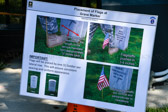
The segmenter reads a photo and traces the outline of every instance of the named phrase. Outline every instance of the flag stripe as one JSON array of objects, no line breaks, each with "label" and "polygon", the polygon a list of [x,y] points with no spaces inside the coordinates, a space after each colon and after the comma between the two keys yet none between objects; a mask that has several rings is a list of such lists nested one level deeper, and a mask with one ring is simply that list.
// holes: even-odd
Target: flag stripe
[{"label": "flag stripe", "polygon": [[102,48],[104,49],[108,44],[110,39],[109,38],[109,34],[107,33],[104,40]]},{"label": "flag stripe", "polygon": [[103,88],[110,86],[109,85],[109,83],[104,73],[104,68],[103,66],[101,74],[98,81],[97,87],[100,92]]}]

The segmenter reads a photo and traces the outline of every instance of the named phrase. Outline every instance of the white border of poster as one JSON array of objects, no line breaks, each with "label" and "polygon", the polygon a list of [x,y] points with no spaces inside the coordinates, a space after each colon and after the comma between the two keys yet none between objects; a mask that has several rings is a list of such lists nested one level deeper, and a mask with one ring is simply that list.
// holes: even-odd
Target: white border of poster
[{"label": "white border of poster", "polygon": [[[150,70],[152,55],[154,44],[157,21],[158,21],[158,16],[154,15],[139,14],[105,10],[72,6],[49,3],[37,1],[28,0],[27,5],[24,46],[22,70],[20,92],[21,95],[67,102],[114,110],[128,112],[145,112]],[[54,18],[60,24],[60,27],[69,20],[80,24],[75,27],[81,28],[82,24],[87,24],[85,28],[86,32],[84,39],[77,42],[71,41],[74,39],[64,41],[65,43],[57,47],[46,48],[46,33],[42,26],[42,22],[39,20],[39,16],[43,18]],[[100,50],[99,45],[103,39],[98,39],[100,35],[105,35],[108,33],[103,33],[103,25],[107,25],[112,26],[112,32],[117,42],[117,27],[130,28],[129,39],[126,39],[129,41],[126,49],[118,48],[118,53],[116,53],[112,56],[108,54],[108,45],[105,45],[105,48]],[[97,88],[99,77],[104,71],[107,79],[110,82],[109,87],[103,87],[104,91],[103,92]],[[91,42],[89,43],[91,29],[91,25],[97,25],[97,28]],[[68,34],[63,36],[73,35],[72,33],[76,31],[77,28],[71,28],[75,31],[70,31],[71,29],[66,27]],[[99,90],[101,95],[104,92],[104,96],[97,97],[93,98],[95,94],[99,95]],[[117,84],[120,84],[125,82],[127,86],[118,86]],[[49,23],[45,23],[44,25],[50,27]],[[88,49],[91,49],[91,54],[88,53]],[[123,36],[126,34],[122,34],[122,38],[128,38]],[[67,50],[70,46],[73,50]],[[103,52],[107,52],[107,54],[100,54]],[[110,96],[105,96],[106,92]],[[97,83],[94,83],[95,79]],[[116,82],[116,85],[112,82]],[[77,51],[78,55],[75,54]],[[120,57],[119,60],[115,61]],[[127,76],[128,74],[132,75]],[[84,29],[82,29],[83,33]],[[109,99],[113,98],[113,100]]]}]

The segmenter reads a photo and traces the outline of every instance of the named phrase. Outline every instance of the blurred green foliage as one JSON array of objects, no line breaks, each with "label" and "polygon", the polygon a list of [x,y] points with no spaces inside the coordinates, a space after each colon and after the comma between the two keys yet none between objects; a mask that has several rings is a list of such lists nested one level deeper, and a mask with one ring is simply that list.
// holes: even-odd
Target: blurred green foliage
[{"label": "blurred green foliage", "polygon": [[97,0],[37,0],[39,1],[43,1],[47,2],[56,3],[70,5],[80,6],[89,7],[96,8],[97,6]]},{"label": "blurred green foliage", "polygon": [[152,107],[154,108],[151,108],[147,107],[146,110],[146,112],[168,112],[168,105],[167,105],[157,108]]},{"label": "blurred green foliage", "polygon": [[4,4],[5,2],[5,0],[0,0],[0,4]]},{"label": "blurred green foliage", "polygon": [[5,4],[5,0],[0,0],[0,12],[5,12],[18,13],[24,13],[25,11],[24,9],[23,11],[22,0],[9,0],[9,4],[6,6]]},{"label": "blurred green foliage", "polygon": [[[26,6],[27,0],[8,0],[8,2],[6,5],[5,0],[0,0],[0,12],[16,13],[19,14],[25,14],[26,10]],[[70,0],[72,1],[64,0],[59,1],[61,0],[36,0],[39,1],[43,1],[47,2],[56,3],[70,5],[82,6],[87,7],[91,7],[96,8],[97,6],[97,0],[90,0],[88,3],[88,0]],[[9,15],[11,16],[0,14],[0,24],[23,24],[25,20],[24,21],[25,17],[23,16],[15,16]],[[10,21],[11,22],[6,22],[6,21]]]}]

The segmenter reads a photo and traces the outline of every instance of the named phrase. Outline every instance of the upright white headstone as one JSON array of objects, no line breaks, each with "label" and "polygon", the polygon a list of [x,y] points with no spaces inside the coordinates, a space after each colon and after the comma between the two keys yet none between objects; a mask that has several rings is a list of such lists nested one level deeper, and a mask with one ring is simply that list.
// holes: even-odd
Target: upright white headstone
[{"label": "upright white headstone", "polygon": [[111,33],[109,34],[113,35],[113,25],[104,24],[100,24],[102,31],[106,36],[107,33]]},{"label": "upright white headstone", "polygon": [[73,39],[74,41],[78,41],[84,38],[86,34],[87,30],[88,23],[86,22],[78,21],[74,20],[62,19],[61,18],[60,29],[62,35],[67,35],[68,37]]},{"label": "upright white headstone", "polygon": [[30,87],[34,89],[37,88],[37,83],[38,77],[34,75],[33,75],[29,78],[31,78],[30,83]]},{"label": "upright white headstone", "polygon": [[49,80],[48,91],[55,92],[56,90],[56,80],[51,79]]},{"label": "upright white headstone", "polygon": [[114,47],[116,47],[122,50],[125,50],[128,46],[129,40],[131,29],[130,27],[115,26],[115,36],[114,43],[115,43]]},{"label": "upright white headstone", "polygon": [[109,77],[110,88],[111,90],[115,90],[128,91],[130,88],[131,82],[133,71],[134,70],[129,68],[117,67],[111,66],[110,71],[110,79]]}]

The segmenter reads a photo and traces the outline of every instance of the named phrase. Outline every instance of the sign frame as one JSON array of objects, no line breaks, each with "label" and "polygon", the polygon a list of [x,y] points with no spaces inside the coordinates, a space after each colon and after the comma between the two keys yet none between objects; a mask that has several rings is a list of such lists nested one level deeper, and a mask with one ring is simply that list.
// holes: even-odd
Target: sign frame
[{"label": "sign frame", "polygon": [[[146,106],[146,101],[149,81],[150,69],[155,37],[155,35],[158,17],[157,15],[152,15],[129,13],[125,12],[111,11],[89,8],[74,6],[56,4],[38,1],[28,0],[27,3],[26,21],[25,32],[24,44],[23,59],[21,81],[20,91],[20,95],[49,99],[91,106],[127,112],[145,112]],[[61,54],[61,55],[50,53],[47,51],[41,51],[37,43],[38,33],[38,26],[41,22],[37,19],[41,17],[44,18],[46,17],[59,18],[60,23],[65,24],[61,21],[67,21],[72,20],[76,22],[81,24],[86,22],[88,26],[87,27],[87,32],[85,37],[85,41],[82,41],[80,45],[84,47],[77,50],[76,52],[80,54],[80,50],[82,55],[75,55],[75,49],[73,52],[68,50],[64,51],[66,55]],[[119,49],[120,55],[120,61],[111,61],[114,57],[109,60],[105,57],[103,59],[97,57],[96,59],[92,58],[97,56],[102,53],[96,50],[97,54],[92,55],[88,53],[88,49],[95,50],[96,46],[92,48],[92,44],[98,40],[95,33],[93,38],[89,44],[89,39],[91,24],[95,25],[99,24],[98,28],[103,31],[103,28],[107,28],[101,26],[111,25],[114,30],[117,26],[124,27],[130,27],[131,29],[130,37],[129,41],[133,38],[134,33],[132,33],[134,30],[137,35],[141,35],[140,45],[138,44],[137,46],[133,44],[135,47],[140,46],[137,51],[138,59],[132,51],[130,54],[123,50]],[[91,90],[87,89],[88,85],[88,81],[91,85],[89,77],[93,74],[96,69],[98,69],[99,73],[95,78],[98,77],[96,83],[94,83],[94,87],[97,83],[99,78],[98,75],[100,75],[102,71],[102,67],[103,66],[105,75],[109,75],[108,70],[110,74],[110,66],[114,66],[120,68],[128,68],[134,70],[133,76],[136,80],[136,84],[134,87],[131,82],[131,87],[128,86],[127,88],[136,88],[132,91],[126,90],[124,92],[119,90],[115,90],[111,93],[111,97],[119,97],[118,100],[108,102],[104,99],[92,98],[94,96],[89,96],[87,92],[94,92]],[[30,77],[35,76],[36,82],[35,86],[39,90],[29,87],[31,83]],[[55,83],[52,89],[57,92],[56,94],[46,89],[49,89],[48,85],[52,83],[46,83],[50,80],[54,81]],[[74,34],[71,33],[78,32],[74,28],[68,29],[67,27],[68,32],[67,36]],[[47,48],[47,50],[53,52],[53,48]],[[70,52],[74,56],[69,56],[67,52]],[[132,49],[129,42],[128,49]],[[105,49],[108,53],[107,49],[108,45],[106,45]],[[135,61],[136,59],[138,63],[136,65]],[[65,48],[65,44],[64,47],[59,48],[61,49]],[[67,44],[70,42],[66,40]],[[104,89],[108,92],[110,90]],[[115,36],[115,33],[111,34]],[[127,97],[122,97],[125,95]],[[118,101],[120,103],[115,103]],[[129,103],[132,101],[134,103]]]}]

